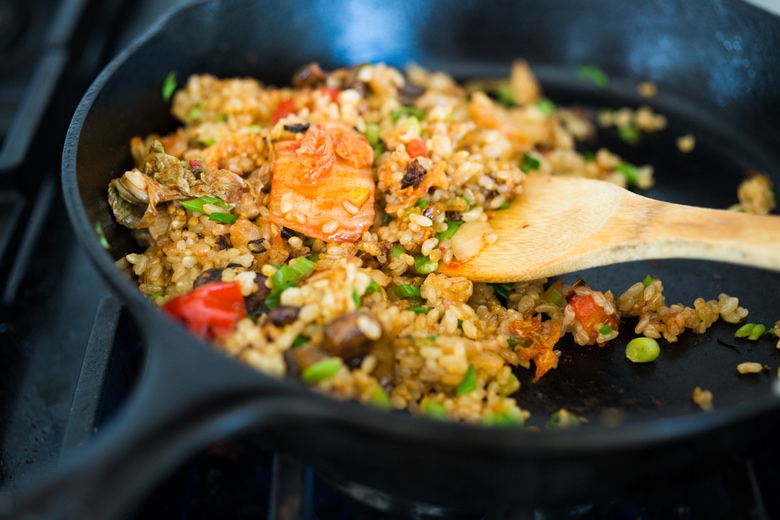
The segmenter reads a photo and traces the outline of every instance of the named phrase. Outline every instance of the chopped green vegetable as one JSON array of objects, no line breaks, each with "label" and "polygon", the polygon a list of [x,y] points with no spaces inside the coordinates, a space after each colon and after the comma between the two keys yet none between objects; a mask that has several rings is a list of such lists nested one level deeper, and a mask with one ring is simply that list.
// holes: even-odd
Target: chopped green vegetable
[{"label": "chopped green vegetable", "polygon": [[637,168],[629,163],[621,162],[615,167],[615,171],[623,175],[629,185],[636,185],[638,181],[638,175]]},{"label": "chopped green vegetable", "polygon": [[653,281],[653,277],[652,276],[648,274],[643,280],[642,283],[644,287],[648,287]]},{"label": "chopped green vegetable", "polygon": [[265,300],[266,306],[270,309],[277,307],[280,303],[280,296],[282,292],[288,288],[298,285],[299,281],[311,272],[314,268],[315,264],[310,260],[304,257],[299,257],[289,264],[282,265],[278,269],[271,277],[272,290]]},{"label": "chopped green vegetable", "polygon": [[403,298],[414,298],[419,299],[421,296],[420,289],[418,286],[407,284],[399,285],[394,288],[394,291],[398,297]]},{"label": "chopped green vegetable", "polygon": [[419,255],[415,257],[414,267],[417,273],[422,274],[428,274],[436,271],[438,267],[438,261],[431,261],[428,256]]},{"label": "chopped green vegetable", "polygon": [[541,161],[529,153],[527,151],[523,156],[521,165],[520,167],[523,172],[535,171],[539,169],[541,165]]},{"label": "chopped green vegetable", "polygon": [[191,121],[196,120],[200,120],[202,117],[202,107],[200,103],[198,103],[195,105],[189,110],[188,115],[188,119]]},{"label": "chopped green vegetable", "polygon": [[371,280],[371,281],[367,288],[365,292],[366,295],[372,294],[381,290],[380,286],[375,280]]},{"label": "chopped green vegetable", "polygon": [[766,327],[762,324],[756,324],[756,325],[749,334],[748,339],[753,341],[757,340],[763,335],[766,330]]},{"label": "chopped green vegetable", "polygon": [[630,145],[637,145],[641,140],[641,134],[638,128],[634,125],[628,124],[630,125],[622,125],[618,127],[618,135],[621,140]]},{"label": "chopped green vegetable", "polygon": [[442,404],[431,401],[425,401],[422,405],[422,410],[425,415],[430,418],[438,420],[446,420],[447,416],[446,408]]},{"label": "chopped green vegetable", "polygon": [[658,358],[660,352],[660,348],[657,341],[654,339],[646,337],[639,337],[631,340],[626,347],[626,357],[631,361],[635,363],[644,363],[651,362]]},{"label": "chopped green vegetable", "polygon": [[737,338],[742,338],[747,337],[751,335],[753,328],[757,325],[754,323],[746,323],[739,328],[738,328],[734,335]]},{"label": "chopped green vegetable", "polygon": [[380,130],[379,126],[375,124],[367,124],[366,129],[365,136],[367,140],[372,147],[376,147],[380,142],[379,130]]},{"label": "chopped green vegetable", "polygon": [[423,120],[425,116],[425,112],[421,109],[415,107],[405,106],[394,110],[391,114],[391,119],[393,123],[397,122],[402,116],[409,115],[416,117],[419,121]]},{"label": "chopped green vegetable", "polygon": [[582,155],[584,160],[587,162],[594,162],[595,160],[595,155],[596,154],[591,151],[587,151],[589,152],[584,152]]},{"label": "chopped green vegetable", "polygon": [[98,236],[99,241],[101,245],[104,249],[110,249],[110,245],[105,235],[105,233],[100,222],[96,222],[95,227],[95,231]]},{"label": "chopped green vegetable", "polygon": [[507,84],[503,84],[498,87],[496,92],[496,96],[501,103],[507,106],[511,106],[515,104],[514,93],[511,85]]},{"label": "chopped green vegetable", "polygon": [[209,196],[203,196],[199,198],[181,201],[181,205],[185,208],[192,211],[203,213],[203,206],[207,204],[216,206],[226,210],[231,210],[230,206],[220,198]]},{"label": "chopped green vegetable", "polygon": [[588,80],[590,81],[599,88],[606,88],[609,83],[609,79],[606,73],[598,67],[591,65],[582,65],[577,68],[577,76],[582,79]]},{"label": "chopped green vegetable", "polygon": [[511,347],[513,347],[517,345],[518,343],[518,341],[512,338],[507,338],[508,345]]},{"label": "chopped green vegetable", "polygon": [[327,358],[314,363],[303,369],[301,373],[301,378],[308,383],[315,383],[331,377],[336,374],[343,365],[341,358]]},{"label": "chopped green vegetable", "polygon": [[489,284],[497,295],[504,299],[508,298],[509,295],[512,289],[513,283],[492,283]]},{"label": "chopped green vegetable", "polygon": [[460,221],[451,220],[447,222],[447,230],[437,233],[437,237],[440,243],[445,239],[451,239],[457,231],[458,229],[464,222]]},{"label": "chopped green vegetable", "polygon": [[149,299],[152,300],[164,296],[164,291],[160,290],[155,292],[150,295],[149,294]]},{"label": "chopped green vegetable", "polygon": [[428,205],[429,204],[429,200],[424,198],[420,198],[415,205],[417,207],[424,210]]},{"label": "chopped green vegetable", "polygon": [[563,295],[559,291],[555,290],[551,290],[544,300],[555,305],[560,305],[564,300]]},{"label": "chopped green vegetable", "polygon": [[456,389],[456,395],[460,396],[464,395],[473,391],[477,388],[477,383],[476,370],[473,364],[470,364],[463,379],[460,383]]},{"label": "chopped green vegetable", "polygon": [[500,210],[504,210],[509,209],[510,205],[510,203],[508,202],[504,202],[496,209]]},{"label": "chopped green vegetable", "polygon": [[565,429],[577,427],[580,425],[579,419],[573,414],[565,409],[560,409],[552,414],[546,425],[547,428],[552,429]]},{"label": "chopped green vegetable", "polygon": [[307,338],[304,337],[300,335],[295,338],[295,339],[292,344],[292,347],[295,348],[302,346],[308,342]]},{"label": "chopped green vegetable", "polygon": [[369,397],[369,403],[373,406],[382,410],[388,410],[392,409],[392,405],[390,400],[387,394],[381,386],[377,386],[371,393]]},{"label": "chopped green vegetable", "polygon": [[398,123],[401,128],[407,128],[417,135],[421,135],[422,131],[422,127],[419,119],[413,115],[404,115],[400,117]]},{"label": "chopped green vegetable", "polygon": [[409,310],[417,314],[427,314],[430,310],[429,308],[422,306],[413,306],[408,309]]},{"label": "chopped green vegetable", "polygon": [[403,247],[396,245],[395,244],[392,248],[392,254],[394,258],[398,258],[401,254],[405,253],[405,251]]},{"label": "chopped green vegetable", "polygon": [[609,325],[604,325],[598,330],[599,334],[600,334],[605,336],[610,334],[614,331],[613,330]]},{"label": "chopped green vegetable", "polygon": [[170,71],[166,76],[163,82],[162,88],[161,92],[163,101],[168,102],[172,97],[177,87],[177,79],[175,71]]},{"label": "chopped green vegetable", "polygon": [[556,107],[555,103],[549,99],[545,98],[540,98],[532,104],[537,107],[544,115],[548,116],[552,115],[555,111]]},{"label": "chopped green vegetable", "polygon": [[209,215],[209,220],[214,221],[219,223],[232,224],[238,219],[238,215],[227,213],[218,212],[214,212]]},{"label": "chopped green vegetable", "polygon": [[357,289],[353,287],[352,293],[352,297],[356,307],[360,307],[361,305],[361,297]]}]

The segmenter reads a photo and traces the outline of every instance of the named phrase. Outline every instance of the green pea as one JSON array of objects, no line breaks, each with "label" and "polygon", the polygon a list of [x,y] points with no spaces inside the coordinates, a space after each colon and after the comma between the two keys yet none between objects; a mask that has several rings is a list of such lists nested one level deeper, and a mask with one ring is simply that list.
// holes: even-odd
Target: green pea
[{"label": "green pea", "polygon": [[644,337],[639,337],[631,340],[626,347],[626,357],[631,361],[635,363],[645,363],[654,361],[658,356],[660,352],[660,347],[655,339]]},{"label": "green pea", "polygon": [[336,374],[343,364],[342,360],[339,358],[327,358],[306,367],[302,372],[301,376],[303,380],[309,383],[315,383],[331,377]]}]

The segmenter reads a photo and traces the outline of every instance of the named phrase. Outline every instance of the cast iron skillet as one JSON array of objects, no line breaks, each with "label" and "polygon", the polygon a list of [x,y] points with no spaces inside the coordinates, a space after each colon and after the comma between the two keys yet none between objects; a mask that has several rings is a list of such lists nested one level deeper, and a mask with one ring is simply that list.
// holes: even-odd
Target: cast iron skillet
[{"label": "cast iron skillet", "polygon": [[[257,430],[276,448],[294,455],[332,479],[347,479],[428,503],[464,507],[559,505],[635,492],[656,481],[679,477],[745,456],[778,430],[780,403],[771,389],[780,358],[772,340],[752,343],[732,339],[734,327],[719,323],[703,336],[688,334],[649,365],[632,365],[622,355],[633,325],[624,325],[621,339],[602,349],[563,344],[561,366],[535,385],[522,370],[519,403],[533,412],[535,429],[493,429],[452,425],[370,409],[316,395],[299,383],[270,379],[220,355],[159,312],[114,265],[114,260],[136,248],[126,231],[115,224],[106,201],[106,186],[131,164],[128,141],[132,136],[171,130],[176,125],[160,95],[161,80],[173,70],[182,84],[189,74],[252,75],[272,84],[285,84],[300,65],[317,60],[326,69],[375,59],[401,67],[411,61],[452,73],[458,78],[507,75],[512,59],[526,57],[538,75],[548,96],[561,103],[597,108],[648,103],[669,117],[669,128],[633,148],[605,131],[599,141],[636,164],[655,164],[658,184],[647,195],[678,202],[725,208],[736,201],[736,186],[749,168],[766,172],[780,183],[780,19],[744,4],[727,0],[619,2],[606,0],[477,2],[471,1],[259,2],[230,0],[201,2],[167,16],[147,36],[117,57],[92,85],[75,114],[63,151],[63,185],[70,217],[92,261],[133,314],[145,342],[145,362],[137,387],[117,416],[84,447],[69,451],[57,473],[18,504],[18,513],[36,512],[53,517],[85,512],[103,520],[122,513],[180,461],[216,438]],[[716,263],[672,260],[624,264],[581,273],[593,287],[620,292],[649,273],[663,278],[668,301],[690,304],[697,295],[715,299],[720,291],[739,296],[751,312],[751,322],[775,323],[780,307],[779,274]],[[566,408],[589,420],[577,430],[545,431],[544,422],[558,408]],[[575,74],[580,64],[599,65],[611,80],[602,90]],[[705,414],[689,401],[695,385],[714,391],[716,411]],[[746,376],[736,375],[736,364],[750,360],[768,364],[772,372]],[[688,155],[678,152],[674,138],[687,133],[697,136],[696,149]],[[634,87],[641,81],[656,82],[660,94],[651,100],[639,98]],[[620,410],[622,425],[609,428],[602,419],[604,410]],[[103,250],[94,229],[100,223],[112,247]]]}]

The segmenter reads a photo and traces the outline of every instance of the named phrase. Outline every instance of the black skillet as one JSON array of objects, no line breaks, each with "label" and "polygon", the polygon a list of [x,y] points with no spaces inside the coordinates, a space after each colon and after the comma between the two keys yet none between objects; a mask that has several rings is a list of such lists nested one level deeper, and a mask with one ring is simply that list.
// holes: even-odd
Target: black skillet
[{"label": "black skillet", "polygon": [[[663,344],[660,359],[649,365],[631,365],[622,354],[634,324],[626,323],[618,340],[603,349],[563,343],[560,367],[534,385],[522,370],[519,403],[533,412],[532,429],[493,429],[452,425],[370,409],[316,395],[299,383],[270,379],[220,355],[159,312],[114,265],[114,260],[136,248],[126,231],[115,224],[106,201],[106,185],[131,164],[128,141],[132,136],[171,130],[175,124],[159,92],[164,77],[174,70],[181,84],[189,74],[252,75],[272,84],[285,84],[300,65],[317,60],[325,69],[377,59],[400,67],[411,61],[453,73],[458,79],[506,75],[513,58],[525,57],[537,72],[547,95],[560,103],[595,108],[648,104],[669,117],[669,128],[634,147],[603,131],[598,139],[633,163],[655,165],[658,183],[648,196],[691,204],[725,208],[736,201],[736,186],[750,168],[763,171],[780,181],[780,19],[745,4],[728,0],[660,0],[632,2],[602,0],[477,2],[465,1],[258,2],[230,0],[202,2],[173,13],[109,65],[88,91],[76,113],[65,144],[62,180],[70,216],[90,258],[132,313],[145,341],[145,363],[136,388],[115,419],[84,446],[67,452],[58,471],[18,504],[17,512],[56,517],[87,512],[101,520],[119,515],[185,458],[217,438],[256,430],[277,449],[290,453],[334,480],[349,480],[428,503],[482,509],[497,505],[519,507],[568,504],[634,493],[663,480],[686,477],[750,454],[757,445],[774,438],[780,421],[780,400],[771,390],[780,358],[773,340],[751,342],[733,339],[734,326],[718,323],[704,335],[687,334],[677,344]],[[692,303],[695,297],[716,298],[720,291],[739,296],[752,321],[769,324],[780,318],[780,274],[704,261],[672,260],[624,264],[582,273],[594,287],[620,292],[649,273],[664,280],[668,302]],[[546,430],[543,423],[558,408],[566,408],[589,421],[576,430]],[[716,410],[705,414],[689,399],[696,385],[714,392]],[[596,65],[607,73],[610,83],[603,89],[576,74],[582,64]],[[734,368],[740,361],[759,361],[772,371],[741,377]],[[696,135],[696,149],[687,155],[677,151],[674,138],[687,133]],[[635,86],[642,81],[654,81],[660,92],[653,100],[638,97]],[[106,252],[95,230],[99,222],[111,246]],[[618,410],[621,426],[608,426],[603,419]]]}]

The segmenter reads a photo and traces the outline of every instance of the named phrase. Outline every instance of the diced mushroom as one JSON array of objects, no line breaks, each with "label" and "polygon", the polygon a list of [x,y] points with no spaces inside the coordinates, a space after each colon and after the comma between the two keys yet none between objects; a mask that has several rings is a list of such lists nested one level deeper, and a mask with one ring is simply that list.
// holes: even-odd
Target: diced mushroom
[{"label": "diced mushroom", "polygon": [[270,292],[270,290],[266,284],[267,277],[257,272],[254,282],[258,287],[257,291],[244,298],[247,312],[250,315],[258,316],[269,311],[268,310],[265,301]]},{"label": "diced mushroom", "polygon": [[300,312],[300,307],[291,305],[280,305],[272,309],[268,314],[268,318],[271,323],[278,327],[281,327],[289,324],[293,322],[297,319]]},{"label": "diced mushroom", "polygon": [[204,271],[197,276],[193,283],[193,289],[198,287],[207,283],[218,281],[222,281],[222,277],[223,269],[210,269]]},{"label": "diced mushroom", "polygon": [[323,346],[327,352],[342,359],[346,362],[358,362],[372,350],[373,344],[383,336],[383,329],[377,318],[368,312],[358,311],[337,317],[325,326]]}]

